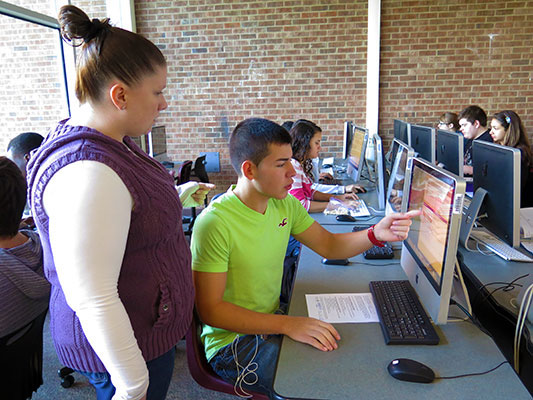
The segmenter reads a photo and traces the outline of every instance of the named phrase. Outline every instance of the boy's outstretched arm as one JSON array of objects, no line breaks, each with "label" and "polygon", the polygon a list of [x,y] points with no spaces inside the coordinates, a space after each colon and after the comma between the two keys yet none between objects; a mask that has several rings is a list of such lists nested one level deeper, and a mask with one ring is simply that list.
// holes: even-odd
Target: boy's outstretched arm
[{"label": "boy's outstretched arm", "polygon": [[[328,258],[349,258],[361,253],[373,246],[372,242],[368,239],[367,230],[363,231],[334,234],[328,231],[315,221],[308,229],[301,233],[294,236],[298,241],[310,248],[322,256]],[[422,213],[419,210],[406,213],[397,213],[384,217],[380,222],[375,225],[374,232],[376,238],[381,241],[400,241],[406,239],[411,223],[411,218],[418,216]]]},{"label": "boy's outstretched arm", "polygon": [[223,300],[223,296],[226,285],[226,273],[217,273],[193,271],[193,276],[196,293],[196,307],[201,320],[206,324],[231,331],[246,334],[285,334],[294,340],[308,344],[322,351],[331,351],[338,347],[336,341],[340,340],[340,336],[334,327],[330,324],[313,318],[303,317],[297,317],[275,314],[269,314],[252,311]]}]

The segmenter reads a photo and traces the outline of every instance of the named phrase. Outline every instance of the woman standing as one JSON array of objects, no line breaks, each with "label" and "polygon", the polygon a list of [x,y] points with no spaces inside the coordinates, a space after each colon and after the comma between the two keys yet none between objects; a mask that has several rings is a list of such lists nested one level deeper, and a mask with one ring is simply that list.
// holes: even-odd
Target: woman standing
[{"label": "woman standing", "polygon": [[530,143],[524,126],[519,116],[513,111],[507,109],[496,114],[492,117],[490,134],[494,142],[498,144],[516,148],[520,150],[521,154],[521,207],[529,207],[533,206],[533,191],[531,179],[533,163],[533,156]]},{"label": "woman standing", "polygon": [[345,187],[346,194],[338,195],[324,193],[312,189],[313,180],[312,163],[312,159],[318,157],[321,147],[322,131],[317,125],[310,121],[302,119],[295,122],[290,131],[292,142],[293,157],[291,161],[296,173],[292,187],[289,193],[296,197],[309,212],[320,212],[325,209],[331,197],[337,198],[341,200],[359,198],[353,193],[346,193],[351,192],[364,191],[359,185],[349,185]]},{"label": "woman standing", "polygon": [[[84,12],[73,6],[62,6],[58,18],[63,39],[82,46],[77,66],[76,95],[81,105],[77,113],[52,129],[27,166],[32,210],[43,244],[45,273],[52,286],[50,305],[52,335],[59,360],[64,364],[88,376],[97,392],[98,399],[164,399],[172,376],[175,344],[184,336],[191,322],[194,295],[190,267],[190,252],[181,227],[182,206],[171,177],[163,166],[145,154],[130,138],[148,133],[156,118],[167,106],[163,91],[166,85],[167,71],[165,58],[155,45],[140,35],[111,26],[108,20],[89,19]],[[197,200],[208,190],[202,186],[195,194]]]}]

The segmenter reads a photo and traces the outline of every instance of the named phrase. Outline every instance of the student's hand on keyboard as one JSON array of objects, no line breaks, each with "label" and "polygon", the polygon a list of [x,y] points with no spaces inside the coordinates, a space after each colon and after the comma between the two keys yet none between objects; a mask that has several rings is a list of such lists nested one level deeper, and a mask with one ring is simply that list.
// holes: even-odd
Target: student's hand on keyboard
[{"label": "student's hand on keyboard", "polygon": [[342,201],[347,200],[357,200],[360,198],[354,193],[347,193],[343,195],[336,195],[332,197],[334,197]]},{"label": "student's hand on keyboard", "polygon": [[348,193],[365,193],[366,191],[366,189],[359,185],[352,184],[350,185],[345,186],[345,192]]},{"label": "student's hand on keyboard", "polygon": [[414,210],[407,213],[395,213],[385,217],[379,223],[375,225],[374,230],[375,238],[383,242],[394,241],[401,241],[406,239],[411,225],[411,218],[421,215],[421,210]]},{"label": "student's hand on keyboard", "polygon": [[286,322],[286,326],[283,333],[296,341],[308,344],[322,351],[331,351],[338,348],[337,341],[340,340],[340,336],[336,329],[330,324],[314,318],[304,317],[296,317],[288,316]]}]

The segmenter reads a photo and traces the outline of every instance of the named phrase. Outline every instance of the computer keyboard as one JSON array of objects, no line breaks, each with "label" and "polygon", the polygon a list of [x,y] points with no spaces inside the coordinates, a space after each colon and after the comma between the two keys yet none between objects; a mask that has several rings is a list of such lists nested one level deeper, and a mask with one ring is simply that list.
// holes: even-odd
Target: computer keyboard
[{"label": "computer keyboard", "polygon": [[533,262],[533,258],[524,254],[511,246],[495,237],[484,229],[477,229],[472,231],[470,237],[480,242],[488,248],[497,255],[504,259],[508,261],[527,262]]},{"label": "computer keyboard", "polygon": [[[392,259],[394,256],[394,251],[392,247],[389,243],[385,243],[385,247],[374,246],[364,252],[363,253],[364,258],[369,259]],[[368,229],[371,226],[362,226],[354,226],[353,231],[359,231]]]},{"label": "computer keyboard", "polygon": [[412,344],[435,345],[439,343],[439,337],[431,323],[414,290],[408,280],[397,280],[393,281],[373,281],[369,284],[371,292],[373,296],[380,323],[386,344]]}]

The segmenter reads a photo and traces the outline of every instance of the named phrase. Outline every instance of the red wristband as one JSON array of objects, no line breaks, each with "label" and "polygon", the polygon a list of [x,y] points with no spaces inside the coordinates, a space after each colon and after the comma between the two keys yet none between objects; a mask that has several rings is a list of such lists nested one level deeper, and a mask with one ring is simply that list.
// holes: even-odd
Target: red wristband
[{"label": "red wristband", "polygon": [[369,228],[368,227],[367,234],[368,238],[371,242],[373,244],[376,246],[380,247],[384,247],[385,245],[385,243],[379,240],[375,237],[374,230],[375,225],[374,225]]}]

